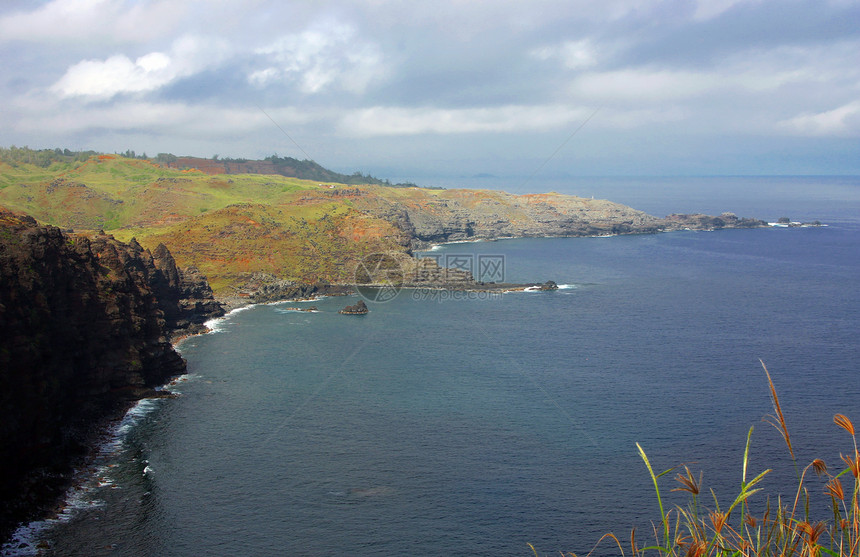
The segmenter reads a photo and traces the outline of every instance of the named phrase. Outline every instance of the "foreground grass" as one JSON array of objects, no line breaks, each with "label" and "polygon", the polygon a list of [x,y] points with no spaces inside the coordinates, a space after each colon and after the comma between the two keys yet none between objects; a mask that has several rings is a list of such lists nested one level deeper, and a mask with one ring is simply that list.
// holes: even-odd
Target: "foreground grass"
[{"label": "foreground grass", "polygon": [[[815,459],[801,470],[795,456],[791,439],[777,394],[766,366],[762,362],[770,387],[774,413],[768,418],[781,434],[794,464],[798,480],[796,491],[784,499],[782,495],[768,496],[764,512],[756,517],[750,513],[747,500],[763,490],[758,485],[771,470],[765,470],[748,480],[748,469],[750,440],[753,429],[749,429],[744,454],[741,485],[736,496],[727,507],[719,502],[712,490],[713,507],[701,503],[701,473],[698,477],[685,465],[675,478],[679,485],[670,491],[688,492],[690,499],[687,505],[664,509],[660,483],[661,478],[680,469],[676,467],[656,474],[644,450],[637,442],[637,448],[652,480],[661,516],[647,536],[651,541],[640,546],[635,529],[631,531],[629,539],[622,539],[611,533],[605,534],[588,554],[609,552],[632,557],[655,555],[674,557],[747,557],[751,556],[770,557],[794,556],[801,557],[860,557],[860,506],[857,501],[860,490],[860,461],[854,425],[849,418],[841,414],[834,415],[834,423],[851,435],[854,450],[840,457],[846,468],[832,473],[822,459]],[[826,521],[812,521],[809,512],[810,492],[806,483],[813,474],[826,480],[825,496],[831,500],[832,516]],[[536,557],[538,552],[529,544]]]}]

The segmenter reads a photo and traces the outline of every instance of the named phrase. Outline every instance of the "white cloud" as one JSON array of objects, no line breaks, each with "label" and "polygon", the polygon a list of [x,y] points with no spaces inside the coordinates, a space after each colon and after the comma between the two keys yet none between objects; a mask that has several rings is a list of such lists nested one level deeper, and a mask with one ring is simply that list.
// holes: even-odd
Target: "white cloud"
[{"label": "white cloud", "polygon": [[431,150],[447,143],[446,134],[459,135],[464,157],[482,148],[466,134],[498,134],[565,135],[600,106],[604,106],[587,125],[624,144],[631,137],[718,134],[722,137],[811,135],[857,138],[860,91],[860,35],[847,24],[859,0],[792,1],[788,11],[776,0],[628,0],[440,1],[426,4],[399,0],[324,1],[130,0],[17,0],[0,4],[0,43],[4,48],[2,94],[8,109],[0,112],[0,126],[15,143],[86,142],[88,137],[189,138],[179,144],[231,136],[234,141],[216,152],[240,153],[250,136],[276,127],[253,105],[257,103],[300,139],[299,115],[321,144],[363,146],[371,156],[389,156],[384,149],[373,155],[368,145],[420,144]]},{"label": "white cloud", "polygon": [[[26,107],[33,112],[30,116],[7,124],[17,131],[29,133],[74,134],[83,133],[93,130],[110,130],[123,133],[133,132],[191,138],[233,138],[275,129],[269,117],[257,108],[227,108],[210,104],[190,104],[182,102],[158,103],[139,101],[125,101],[114,103],[107,107],[95,106],[85,106],[75,110],[65,110],[63,106],[50,107],[33,102]],[[284,107],[265,111],[281,125],[288,127],[321,120],[326,114],[317,114],[301,108]]]},{"label": "white cloud", "polygon": [[388,136],[429,134],[451,134],[485,132],[541,131],[558,128],[588,117],[589,109],[560,106],[524,106],[513,105],[504,107],[456,109],[426,108],[375,107],[350,112],[341,121],[340,130],[354,136]]},{"label": "white cloud", "polygon": [[263,87],[279,79],[281,71],[274,67],[269,67],[264,69],[255,71],[248,75],[248,80],[250,84],[259,87]]},{"label": "white cloud", "polygon": [[600,128],[627,129],[665,125],[669,123],[682,121],[690,118],[694,115],[689,109],[674,106],[665,108],[629,109],[625,110],[611,109],[602,109],[588,125]]},{"label": "white cloud", "polygon": [[720,84],[719,76],[702,72],[682,71],[678,70],[642,68],[638,69],[627,69],[603,72],[590,72],[575,79],[572,88],[574,92],[587,98],[604,102],[608,101],[663,102],[689,98],[699,95]]},{"label": "white cloud", "polygon": [[525,106],[521,105],[508,105],[502,107],[457,109],[427,108],[376,107],[349,112],[342,119],[339,126],[340,133],[352,136],[365,137],[388,136],[410,136],[424,134],[512,133],[542,132],[577,126],[588,120],[589,127],[608,129],[628,129],[665,124],[682,120],[690,116],[690,110],[674,107],[662,109],[625,109],[582,107],[555,105]]},{"label": "white cloud", "polygon": [[109,98],[119,93],[149,91],[162,86],[175,78],[175,72],[170,69],[170,58],[162,53],[150,53],[133,61],[122,55],[113,56],[103,61],[93,60],[82,61],[70,67],[66,74],[51,88],[63,97],[82,96],[101,98]]},{"label": "white cloud", "polygon": [[170,54],[159,52],[148,53],[133,60],[124,55],[115,55],[103,60],[84,60],[73,65],[66,72],[50,89],[62,97],[86,97],[96,99],[108,99],[120,93],[137,93],[155,90],[181,77],[192,75],[209,66],[218,62],[224,54],[223,44],[193,37],[183,37],[174,42]]},{"label": "white cloud", "polygon": [[565,41],[558,45],[542,47],[532,51],[532,56],[540,60],[558,59],[566,68],[573,70],[578,70],[595,66],[598,62],[598,57],[595,49],[590,40],[586,39],[575,41]]},{"label": "white cloud", "polygon": [[285,35],[266,46],[255,50],[255,54],[259,56],[266,68],[251,72],[247,79],[252,85],[263,86],[280,81],[296,81],[303,92],[311,94],[324,91],[333,87],[353,93],[362,93],[375,80],[381,79],[385,73],[381,50],[375,45],[358,38],[356,30],[351,25],[337,24],[321,24],[300,33]]},{"label": "white cloud", "polygon": [[691,102],[697,99],[719,97],[742,105],[744,97],[794,90],[793,94],[780,99],[780,103],[788,103],[801,94],[801,90],[824,87],[833,90],[842,88],[846,84],[857,83],[860,73],[853,62],[859,45],[857,41],[847,41],[815,48],[811,47],[781,46],[769,49],[747,49],[722,58],[713,65],[694,70],[680,69],[655,64],[605,71],[593,70],[576,75],[571,82],[570,92],[588,101],[632,103],[638,106],[645,104],[675,102]]},{"label": "white cloud", "polygon": [[778,123],[779,127],[795,132],[801,135],[816,136],[860,137],[860,100],[856,100],[832,110],[816,113],[804,113]]}]

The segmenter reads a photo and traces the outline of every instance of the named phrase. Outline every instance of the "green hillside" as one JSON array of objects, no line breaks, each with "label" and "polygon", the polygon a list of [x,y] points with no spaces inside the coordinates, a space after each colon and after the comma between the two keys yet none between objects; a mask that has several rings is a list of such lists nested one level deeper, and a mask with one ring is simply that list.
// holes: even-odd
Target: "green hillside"
[{"label": "green hillside", "polygon": [[248,170],[272,170],[272,161],[249,161],[219,165],[216,160],[187,158],[210,173],[194,168],[168,168],[143,158],[49,150],[11,149],[0,149],[0,206],[30,215],[44,223],[87,234],[103,230],[122,240],[136,239],[150,250],[164,242],[180,266],[196,266],[209,280],[218,295],[230,295],[262,280],[273,281],[352,283],[359,259],[371,253],[394,251],[405,255],[415,248],[443,242],[516,237],[577,236],[648,233],[668,230],[766,226],[764,222],[724,213],[718,217],[703,215],[673,215],[661,219],[613,202],[554,193],[514,195],[494,190],[446,190],[371,184],[352,185],[307,180],[270,173],[256,175]]},{"label": "green hillside", "polygon": [[170,248],[180,266],[194,265],[207,275],[218,293],[228,293],[253,273],[264,272],[284,280],[350,282],[356,259],[371,251],[404,250],[408,240],[392,224],[355,209],[349,197],[332,195],[332,185],[276,175],[207,175],[195,170],[168,169],[148,161],[112,155],[94,155],[84,161],[52,162],[45,167],[27,163],[0,163],[0,205],[28,214],[45,223],[87,234],[101,229],[124,241],[135,237],[143,245],[152,249],[162,242]]}]

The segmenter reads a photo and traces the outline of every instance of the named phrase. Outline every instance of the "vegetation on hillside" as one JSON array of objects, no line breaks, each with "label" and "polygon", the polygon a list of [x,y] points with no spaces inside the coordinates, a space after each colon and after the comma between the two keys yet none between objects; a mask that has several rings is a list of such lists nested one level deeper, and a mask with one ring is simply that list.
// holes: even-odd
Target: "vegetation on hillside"
[{"label": "vegetation on hillside", "polygon": [[408,243],[402,232],[388,222],[355,209],[351,195],[337,195],[339,186],[277,175],[242,174],[209,176],[199,171],[171,169],[144,159],[98,154],[84,158],[51,150],[39,151],[15,148],[4,150],[0,170],[0,205],[28,214],[45,223],[82,232],[107,231],[123,241],[135,238],[144,246],[153,249],[162,242],[169,247],[180,266],[194,265],[208,277],[219,294],[229,294],[253,273],[267,273],[281,280],[351,282],[355,262],[369,251],[405,251]]},{"label": "vegetation on hillside", "polygon": [[[275,154],[262,159],[272,164],[277,174],[307,180],[355,185],[360,184],[373,184],[394,187],[417,187],[415,183],[407,182],[392,184],[388,179],[380,179],[358,171],[351,174],[344,174],[329,170],[311,160],[301,160],[290,157],[280,157]],[[48,168],[57,163],[82,163],[94,156],[107,154],[91,150],[72,151],[67,148],[39,149],[12,146],[8,148],[0,147],[0,161],[11,166],[22,164],[32,165],[42,168]],[[149,158],[146,153],[138,154],[133,150],[127,150],[122,153],[114,153],[126,159],[147,160],[162,166],[169,166],[180,158],[171,153],[158,153],[155,157]],[[243,158],[219,157],[216,153],[210,160],[217,162],[240,164],[258,162]],[[184,169],[193,168],[193,165],[187,165]]]},{"label": "vegetation on hillside", "polygon": [[[678,215],[661,219],[610,201],[549,193],[518,196],[495,190],[448,190],[346,182],[370,181],[370,177],[357,173],[350,177],[327,171],[314,162],[275,157],[262,161],[181,157],[160,153],[153,161],[128,150],[125,155],[77,153],[59,149],[37,151],[16,147],[0,150],[0,205],[30,215],[44,223],[81,232],[106,231],[121,240],[135,239],[152,250],[163,241],[181,267],[192,265],[209,278],[217,294],[226,295],[259,282],[261,273],[275,281],[352,283],[357,262],[368,253],[391,251],[406,255],[411,249],[442,242],[513,237],[576,236],[639,233],[688,228],[704,229],[764,225],[761,221],[724,214],[719,218],[702,215]],[[275,173],[275,165],[295,165],[317,178],[310,180]]]},{"label": "vegetation on hillside", "polygon": [[263,159],[272,163],[277,168],[288,168],[292,170],[295,176],[304,179],[325,182],[333,182],[352,185],[365,184],[371,184],[395,187],[417,187],[416,184],[410,182],[393,184],[387,179],[379,179],[367,174],[357,171],[349,175],[339,173],[326,169],[314,161],[308,160],[300,160],[290,157],[280,157],[273,155]]},{"label": "vegetation on hillside", "polygon": [[94,151],[72,151],[68,149],[46,149],[36,150],[25,147],[20,147],[12,146],[9,148],[0,147],[0,162],[13,166],[21,164],[33,165],[42,168],[46,168],[55,163],[67,163],[82,162],[87,160],[92,156],[100,154]]}]

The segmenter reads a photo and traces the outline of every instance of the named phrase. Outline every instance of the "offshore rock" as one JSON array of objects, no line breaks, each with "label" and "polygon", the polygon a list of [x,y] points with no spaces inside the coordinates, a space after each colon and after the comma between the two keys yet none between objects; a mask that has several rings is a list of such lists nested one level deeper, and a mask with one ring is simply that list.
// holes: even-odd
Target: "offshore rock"
[{"label": "offshore rock", "polygon": [[549,291],[558,290],[558,285],[554,281],[550,280],[543,284],[538,287],[538,290],[543,291]]},{"label": "offshore rock", "polygon": [[348,305],[338,312],[341,314],[348,315],[361,315],[366,314],[370,311],[363,300],[359,300],[355,305]]},{"label": "offshore rock", "polygon": [[[207,316],[193,314],[200,307],[213,313],[224,312],[199,283],[200,277],[186,277],[176,267],[165,248],[156,250],[156,258],[133,240],[126,245],[103,233],[91,238],[65,233],[56,227],[40,226],[34,219],[0,208],[0,541],[16,523],[39,516],[64,492],[74,460],[84,455],[100,422],[122,415],[133,401],[154,394],[153,388],[184,372],[185,362],[170,345],[169,336],[175,326],[189,330]],[[200,298],[189,300],[183,297],[191,292]]]}]

